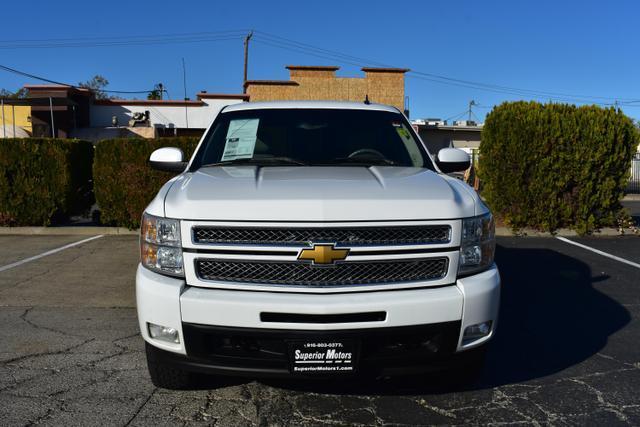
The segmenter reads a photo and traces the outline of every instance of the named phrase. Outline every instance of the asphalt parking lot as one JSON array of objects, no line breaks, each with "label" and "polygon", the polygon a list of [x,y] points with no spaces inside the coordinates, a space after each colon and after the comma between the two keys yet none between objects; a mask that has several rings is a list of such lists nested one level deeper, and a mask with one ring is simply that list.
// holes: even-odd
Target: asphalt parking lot
[{"label": "asphalt parking lot", "polygon": [[[640,425],[640,268],[553,238],[499,238],[497,260],[504,281],[500,325],[485,371],[478,382],[462,389],[449,385],[445,376],[352,382],[316,382],[217,380],[204,379],[195,390],[180,392],[156,389],[149,380],[135,314],[134,279],[138,248],[136,236],[105,236],[7,269],[3,267],[85,238],[76,236],[0,236],[0,425],[286,425],[555,424]],[[640,265],[640,237],[570,238],[580,243]]]}]

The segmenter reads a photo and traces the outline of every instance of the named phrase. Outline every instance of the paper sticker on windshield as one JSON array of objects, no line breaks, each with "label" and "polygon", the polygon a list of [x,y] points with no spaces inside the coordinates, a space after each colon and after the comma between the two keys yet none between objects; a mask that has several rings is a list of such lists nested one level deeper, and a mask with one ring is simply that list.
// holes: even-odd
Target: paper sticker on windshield
[{"label": "paper sticker on windshield", "polygon": [[257,131],[259,123],[259,119],[242,119],[240,120],[231,120],[230,122],[225,141],[225,146],[221,161],[226,161],[244,158],[252,158],[255,148]]},{"label": "paper sticker on windshield", "polygon": [[404,127],[397,127],[396,130],[399,136],[405,140],[411,140],[411,136],[408,130]]}]

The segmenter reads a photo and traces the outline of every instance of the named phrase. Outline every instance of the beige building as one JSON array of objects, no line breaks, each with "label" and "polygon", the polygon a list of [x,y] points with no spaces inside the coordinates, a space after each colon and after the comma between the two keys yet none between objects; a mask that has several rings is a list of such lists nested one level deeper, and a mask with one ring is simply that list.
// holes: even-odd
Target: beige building
[{"label": "beige building", "polygon": [[248,80],[245,85],[246,92],[251,102],[285,100],[326,100],[363,102],[367,96],[372,103],[386,104],[394,106],[402,111],[404,107],[405,94],[404,89],[404,74],[410,70],[399,68],[374,68],[368,67],[362,68],[365,77],[336,77],[336,71],[340,68],[336,66],[297,66],[291,65],[286,67],[290,73],[290,80]]}]

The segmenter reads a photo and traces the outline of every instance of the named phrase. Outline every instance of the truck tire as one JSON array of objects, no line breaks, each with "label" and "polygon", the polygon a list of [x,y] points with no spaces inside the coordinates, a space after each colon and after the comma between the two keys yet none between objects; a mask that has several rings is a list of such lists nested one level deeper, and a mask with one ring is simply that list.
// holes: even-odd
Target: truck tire
[{"label": "truck tire", "polygon": [[151,345],[145,342],[146,354],[148,369],[152,383],[157,387],[173,390],[182,390],[190,388],[193,383],[191,373],[177,368],[165,362],[161,361],[158,354],[161,350],[157,349]]}]

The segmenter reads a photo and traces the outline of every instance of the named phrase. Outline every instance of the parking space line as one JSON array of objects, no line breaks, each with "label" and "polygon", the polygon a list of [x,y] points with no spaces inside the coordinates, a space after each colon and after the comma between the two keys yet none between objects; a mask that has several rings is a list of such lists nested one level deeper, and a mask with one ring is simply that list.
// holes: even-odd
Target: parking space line
[{"label": "parking space line", "polygon": [[47,256],[57,253],[72,247],[94,240],[98,239],[103,237],[105,235],[98,235],[86,239],[65,245],[45,252],[13,263],[0,267],[0,272],[2,272],[24,264]]},{"label": "parking space line", "polygon": [[568,239],[560,236],[556,236],[557,239],[562,241],[582,248],[603,256],[617,261],[640,269],[640,264],[625,259],[608,253],[588,246]]}]

